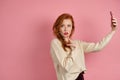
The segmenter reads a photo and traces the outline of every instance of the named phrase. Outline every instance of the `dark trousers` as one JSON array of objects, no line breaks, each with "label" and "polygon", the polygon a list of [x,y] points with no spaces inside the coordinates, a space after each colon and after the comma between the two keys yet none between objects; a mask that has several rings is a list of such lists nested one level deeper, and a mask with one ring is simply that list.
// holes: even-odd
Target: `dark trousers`
[{"label": "dark trousers", "polygon": [[83,77],[84,72],[81,72],[77,78],[76,80],[84,80],[84,75]]}]

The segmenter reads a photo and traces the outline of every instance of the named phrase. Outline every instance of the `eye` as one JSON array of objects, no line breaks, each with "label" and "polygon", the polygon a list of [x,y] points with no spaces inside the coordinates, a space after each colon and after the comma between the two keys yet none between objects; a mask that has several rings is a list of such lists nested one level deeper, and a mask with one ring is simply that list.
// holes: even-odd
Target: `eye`
[{"label": "eye", "polygon": [[72,27],[72,25],[68,25],[68,27]]},{"label": "eye", "polygon": [[61,26],[62,27],[64,27],[63,23]]}]

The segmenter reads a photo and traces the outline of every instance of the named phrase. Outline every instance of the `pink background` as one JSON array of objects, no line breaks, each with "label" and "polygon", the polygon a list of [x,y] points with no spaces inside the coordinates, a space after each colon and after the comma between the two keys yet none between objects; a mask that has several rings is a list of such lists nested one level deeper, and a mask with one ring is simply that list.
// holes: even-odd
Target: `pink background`
[{"label": "pink background", "polygon": [[119,27],[120,19],[120,0],[58,0],[24,0],[0,0],[0,80],[56,80],[56,77],[55,72],[50,54],[50,42],[53,37],[54,37],[52,33],[52,26],[54,22],[59,15],[63,13],[69,13],[73,15],[75,21],[76,31],[75,29],[75,34],[73,36],[74,39],[79,39],[87,41],[91,41],[96,42],[103,38],[106,34],[110,32],[111,28],[110,27],[110,16],[109,11],[113,11],[114,16],[118,19],[118,28],[115,35],[114,36],[108,45],[101,51],[96,53],[86,54],[86,59],[87,73],[83,76],[85,76],[85,80],[120,80],[120,41]]}]

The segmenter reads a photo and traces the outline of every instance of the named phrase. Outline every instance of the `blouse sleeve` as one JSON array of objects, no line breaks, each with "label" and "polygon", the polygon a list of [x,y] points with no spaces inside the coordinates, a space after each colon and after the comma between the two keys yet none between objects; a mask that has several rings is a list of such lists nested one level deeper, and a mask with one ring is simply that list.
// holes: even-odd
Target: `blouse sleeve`
[{"label": "blouse sleeve", "polygon": [[108,44],[112,37],[115,32],[116,31],[112,31],[107,35],[100,41],[96,43],[92,42],[93,43],[81,41],[82,46],[85,53],[93,52],[94,51],[98,51],[102,49]]},{"label": "blouse sleeve", "polygon": [[52,40],[51,45],[51,55],[54,62],[54,65],[60,65],[64,70],[68,72],[72,66],[73,64],[73,60],[72,56],[68,56],[62,52],[60,46],[58,46],[58,42],[57,44],[55,40]]}]

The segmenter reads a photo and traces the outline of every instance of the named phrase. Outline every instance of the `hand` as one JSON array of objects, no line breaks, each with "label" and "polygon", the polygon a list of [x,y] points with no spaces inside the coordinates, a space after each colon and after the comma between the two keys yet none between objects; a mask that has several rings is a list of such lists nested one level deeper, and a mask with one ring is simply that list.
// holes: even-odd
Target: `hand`
[{"label": "hand", "polygon": [[117,25],[117,21],[114,17],[112,13],[112,11],[110,11],[111,19],[111,27],[113,32],[115,30]]},{"label": "hand", "polygon": [[73,41],[69,39],[69,43],[66,45],[72,48],[76,48],[76,44],[74,43],[73,42]]}]

